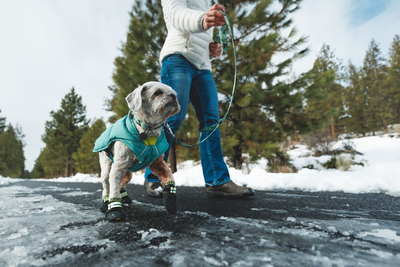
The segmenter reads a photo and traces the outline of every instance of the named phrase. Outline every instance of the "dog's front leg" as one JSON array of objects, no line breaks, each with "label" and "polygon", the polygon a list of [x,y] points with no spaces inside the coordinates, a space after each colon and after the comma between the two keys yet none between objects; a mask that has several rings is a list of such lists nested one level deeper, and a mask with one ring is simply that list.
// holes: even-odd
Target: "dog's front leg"
[{"label": "dog's front leg", "polygon": [[108,202],[110,189],[109,182],[110,171],[111,169],[112,163],[110,159],[107,156],[104,151],[99,153],[99,158],[101,169],[101,176],[103,188],[102,196],[103,200]]},{"label": "dog's front leg", "polygon": [[161,182],[163,187],[169,182],[171,181],[174,182],[174,179],[172,173],[168,167],[167,163],[163,160],[163,157],[165,156],[162,155],[153,162],[149,167],[151,171],[152,172],[158,177]]},{"label": "dog's front leg", "polygon": [[121,202],[121,198],[120,189],[121,182],[127,171],[128,167],[124,163],[118,162],[114,162],[112,165],[110,173],[110,192],[109,199],[110,197],[110,202]]},{"label": "dog's front leg", "polygon": [[109,181],[110,183],[110,189],[109,204],[108,209],[106,213],[106,219],[110,221],[124,220],[126,217],[125,213],[122,210],[121,196],[120,189],[120,185],[123,178],[127,172],[128,168],[134,164],[135,157],[131,150],[122,142],[116,141],[113,148],[114,158],[114,162],[111,168]]},{"label": "dog's front leg", "polygon": [[158,177],[162,184],[163,188],[163,199],[164,205],[169,213],[173,214],[177,213],[176,190],[175,183],[172,173],[163,159],[163,156],[161,156],[152,163],[149,167],[152,172]]},{"label": "dog's front leg", "polygon": [[132,174],[131,172],[127,172],[124,176],[121,183],[120,187],[121,189],[125,188],[126,184],[128,184],[132,178]]}]

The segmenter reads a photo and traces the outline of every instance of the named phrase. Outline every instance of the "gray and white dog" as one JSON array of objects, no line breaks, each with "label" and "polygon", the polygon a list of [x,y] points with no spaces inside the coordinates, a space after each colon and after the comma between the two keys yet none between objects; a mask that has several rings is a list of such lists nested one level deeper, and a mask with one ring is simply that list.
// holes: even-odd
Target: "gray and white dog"
[{"label": "gray and white dog", "polygon": [[[151,171],[160,179],[163,189],[164,203],[168,212],[175,214],[177,210],[174,179],[172,173],[163,159],[163,154],[168,147],[163,129],[163,125],[168,118],[176,114],[180,111],[180,106],[176,98],[177,93],[170,87],[158,82],[147,82],[136,89],[126,97],[127,104],[130,110],[130,114],[121,119],[111,126],[96,140],[94,152],[100,152],[99,157],[101,169],[101,175],[103,187],[103,199],[109,199],[108,209],[106,213],[107,220],[114,221],[126,219],[121,207],[120,183],[128,171],[136,171],[149,166]],[[125,141],[132,136],[134,140],[129,142]],[[149,156],[144,155],[149,152],[153,154]],[[118,132],[123,130],[123,134]]]}]

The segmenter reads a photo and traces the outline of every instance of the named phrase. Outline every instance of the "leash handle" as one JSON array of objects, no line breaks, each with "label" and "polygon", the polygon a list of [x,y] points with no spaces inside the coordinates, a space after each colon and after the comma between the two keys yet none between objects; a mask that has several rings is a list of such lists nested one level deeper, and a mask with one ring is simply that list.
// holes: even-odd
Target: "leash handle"
[{"label": "leash handle", "polygon": [[[226,114],[216,124],[206,127],[199,132],[199,139],[197,143],[190,145],[182,143],[173,133],[168,124],[168,123],[163,124],[166,132],[170,134],[173,140],[179,144],[185,147],[193,147],[202,143],[208,139],[219,127],[225,120],[230,110],[233,101],[233,97],[235,92],[237,75],[237,64],[233,33],[227,16],[222,10],[216,10],[223,14],[226,22],[219,30],[215,40],[216,43],[221,43],[224,53],[228,50],[226,29],[228,28],[231,37],[231,41],[233,49],[235,69],[233,87],[232,91],[232,95]],[[208,132],[206,131],[211,131],[205,139],[201,140],[201,138],[203,133]]]}]

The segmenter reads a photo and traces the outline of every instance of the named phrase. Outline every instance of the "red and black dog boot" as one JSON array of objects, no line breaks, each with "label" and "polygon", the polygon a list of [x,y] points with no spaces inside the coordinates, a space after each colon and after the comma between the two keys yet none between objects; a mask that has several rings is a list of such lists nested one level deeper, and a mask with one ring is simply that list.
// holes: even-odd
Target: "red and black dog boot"
[{"label": "red and black dog boot", "polygon": [[176,192],[175,182],[173,181],[171,181],[166,183],[163,189],[163,202],[166,209],[169,213],[175,215],[177,212]]},{"label": "red and black dog boot", "polygon": [[129,197],[127,192],[126,192],[124,188],[121,188],[120,191],[122,199],[121,198],[121,203],[124,204],[128,204],[128,205],[132,203],[132,201],[130,197]]},{"label": "red and black dog boot", "polygon": [[108,209],[105,214],[106,220],[113,222],[120,221],[122,221],[126,219],[126,215],[122,210],[122,206],[121,202],[117,201],[113,201],[115,202],[110,202],[108,206]]}]

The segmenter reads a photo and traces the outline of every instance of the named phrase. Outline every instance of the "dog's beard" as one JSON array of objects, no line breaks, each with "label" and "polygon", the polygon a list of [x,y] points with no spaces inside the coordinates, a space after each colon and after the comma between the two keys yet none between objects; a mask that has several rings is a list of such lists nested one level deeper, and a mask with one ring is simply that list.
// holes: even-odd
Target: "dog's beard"
[{"label": "dog's beard", "polygon": [[180,107],[177,101],[173,99],[169,98],[169,99],[164,100],[160,106],[157,112],[160,114],[164,114],[166,117],[166,119],[176,114],[180,111]]}]

